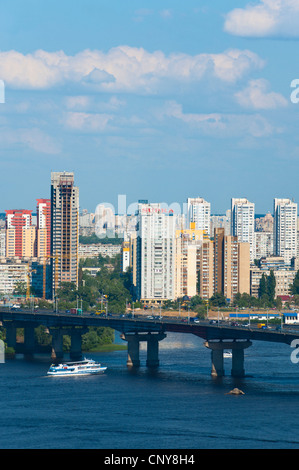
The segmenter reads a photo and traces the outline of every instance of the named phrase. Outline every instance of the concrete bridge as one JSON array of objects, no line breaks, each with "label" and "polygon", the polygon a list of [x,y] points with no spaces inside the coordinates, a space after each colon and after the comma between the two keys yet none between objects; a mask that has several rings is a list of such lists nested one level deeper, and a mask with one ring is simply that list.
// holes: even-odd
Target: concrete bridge
[{"label": "concrete bridge", "polygon": [[105,317],[90,314],[75,315],[45,311],[33,312],[28,310],[16,311],[5,309],[0,309],[0,320],[6,331],[6,339],[7,345],[16,348],[16,328],[24,328],[24,341],[22,352],[27,356],[32,356],[35,351],[34,329],[41,325],[47,327],[52,337],[52,361],[59,361],[63,360],[63,336],[68,334],[71,338],[71,345],[70,354],[71,360],[80,360],[82,356],[82,335],[86,333],[89,327],[108,327],[120,332],[122,339],[128,343],[128,353],[127,366],[140,367],[139,349],[142,341],[147,342],[147,367],[159,367],[159,342],[163,340],[169,332],[193,334],[205,340],[204,345],[211,350],[211,372],[213,376],[224,376],[223,357],[224,350],[232,350],[232,365],[231,374],[237,377],[244,376],[244,350],[252,345],[252,341],[266,341],[290,345],[293,340],[299,338],[299,330],[285,329],[280,330],[270,329],[259,329],[253,326],[233,326],[226,322],[211,324],[208,320],[194,321],[183,319],[165,317],[153,318],[120,316],[111,314]]}]

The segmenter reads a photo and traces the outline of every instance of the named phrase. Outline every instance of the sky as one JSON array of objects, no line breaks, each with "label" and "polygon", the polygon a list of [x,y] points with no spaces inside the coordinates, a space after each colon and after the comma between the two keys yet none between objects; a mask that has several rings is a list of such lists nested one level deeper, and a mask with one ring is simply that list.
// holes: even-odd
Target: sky
[{"label": "sky", "polygon": [[5,98],[0,105],[0,155],[2,175],[0,187],[0,212],[10,209],[36,209],[36,199],[50,197],[50,171],[73,171],[80,190],[80,208],[93,212],[98,204],[107,203],[117,206],[118,195],[125,195],[128,206],[142,198],[153,202],[184,204],[188,197],[202,197],[211,203],[211,213],[222,214],[230,207],[232,197],[246,197],[255,204],[256,213],[272,212],[274,197],[292,198],[299,203],[298,171],[299,167],[299,0],[189,0],[185,3],[181,0],[58,0],[2,0],[0,20],[0,79],[4,85]]}]

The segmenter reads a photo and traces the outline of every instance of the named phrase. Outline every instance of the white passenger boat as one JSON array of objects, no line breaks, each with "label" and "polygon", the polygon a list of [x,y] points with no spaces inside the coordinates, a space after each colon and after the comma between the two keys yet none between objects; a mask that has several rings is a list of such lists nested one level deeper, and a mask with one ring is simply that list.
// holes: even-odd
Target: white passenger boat
[{"label": "white passenger boat", "polygon": [[85,359],[82,361],[62,363],[57,365],[53,364],[50,367],[46,375],[53,376],[76,376],[89,375],[102,374],[106,371],[107,367],[102,367],[101,364],[89,359]]},{"label": "white passenger boat", "polygon": [[232,352],[228,351],[226,351],[223,353],[223,357],[226,358],[232,358]]}]

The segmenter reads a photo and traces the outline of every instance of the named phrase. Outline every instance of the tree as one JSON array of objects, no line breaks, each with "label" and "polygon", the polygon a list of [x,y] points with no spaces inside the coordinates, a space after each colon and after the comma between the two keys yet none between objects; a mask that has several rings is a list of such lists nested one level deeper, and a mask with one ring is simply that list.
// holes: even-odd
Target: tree
[{"label": "tree", "polygon": [[290,286],[290,290],[292,295],[299,295],[299,269],[296,274],[292,285]]},{"label": "tree", "polygon": [[15,283],[14,294],[17,295],[25,295],[27,290],[27,287],[25,282],[19,281]]},{"label": "tree", "polygon": [[260,281],[258,294],[260,299],[266,294],[267,294],[267,282],[266,275],[263,273],[261,278]]},{"label": "tree", "polygon": [[227,302],[225,297],[223,293],[216,292],[210,299],[211,305],[213,306],[220,307],[224,306],[223,307],[227,305]]},{"label": "tree", "polygon": [[270,274],[267,278],[267,292],[269,300],[269,301],[273,303],[275,298],[275,293],[276,281],[275,277],[274,272],[273,270],[270,270]]}]

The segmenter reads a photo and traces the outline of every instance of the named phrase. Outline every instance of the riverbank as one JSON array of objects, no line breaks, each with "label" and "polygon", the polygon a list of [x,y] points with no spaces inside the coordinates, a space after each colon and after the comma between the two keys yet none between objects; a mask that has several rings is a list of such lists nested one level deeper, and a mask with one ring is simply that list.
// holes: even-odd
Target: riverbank
[{"label": "riverbank", "polygon": [[127,348],[127,344],[104,344],[100,346],[98,346],[98,347],[86,350],[83,350],[84,353],[104,352],[110,352],[126,350]]}]

